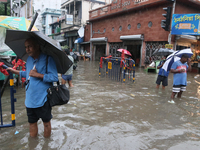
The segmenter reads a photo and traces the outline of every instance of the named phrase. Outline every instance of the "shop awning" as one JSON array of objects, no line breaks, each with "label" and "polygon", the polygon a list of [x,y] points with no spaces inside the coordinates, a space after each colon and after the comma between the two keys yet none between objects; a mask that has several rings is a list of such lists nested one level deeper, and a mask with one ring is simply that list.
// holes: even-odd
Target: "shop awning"
[{"label": "shop awning", "polygon": [[81,44],[90,44],[90,41],[86,42],[82,42]]},{"label": "shop awning", "polygon": [[76,39],[74,43],[82,43],[83,42],[83,38],[80,38]]},{"label": "shop awning", "polygon": [[139,35],[128,35],[120,36],[120,40],[143,40],[143,38],[144,38],[142,34],[137,34]]},{"label": "shop awning", "polygon": [[190,45],[197,42],[197,40],[196,36],[188,35],[176,35],[176,41],[177,43],[176,44],[180,46],[184,46],[189,47],[192,46]]},{"label": "shop awning", "polygon": [[93,42],[103,42],[107,41],[107,38],[105,37],[102,37],[98,38],[91,38],[90,41]]},{"label": "shop awning", "polygon": [[180,35],[175,37],[177,38],[175,39],[180,39],[180,38],[184,39],[197,40],[196,36],[188,35]]}]

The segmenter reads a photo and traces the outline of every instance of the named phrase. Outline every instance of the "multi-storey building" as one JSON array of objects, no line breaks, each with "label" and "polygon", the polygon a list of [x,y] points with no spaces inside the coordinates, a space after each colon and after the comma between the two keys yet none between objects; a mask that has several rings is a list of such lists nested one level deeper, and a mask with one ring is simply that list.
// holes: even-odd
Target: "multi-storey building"
[{"label": "multi-storey building", "polygon": [[[89,16],[89,23],[85,28],[85,36],[84,41],[91,43],[84,47],[89,51],[93,60],[99,60],[100,57],[106,55],[118,56],[121,54],[116,50],[120,48],[125,48],[131,52],[133,58],[139,66],[143,66],[147,63],[149,63],[154,59],[158,59],[151,56],[156,49],[161,47],[165,47],[165,44],[168,44],[169,31],[165,31],[161,26],[161,20],[165,19],[162,14],[167,13],[162,9],[169,6],[172,7],[175,14],[181,14],[200,13],[200,2],[188,0],[176,0],[175,4],[169,0],[113,0],[111,4],[104,6],[100,8],[90,11]],[[179,35],[175,36],[173,35],[171,39],[171,43],[178,46],[190,47],[192,43],[197,41],[195,36],[181,36]]]},{"label": "multi-storey building", "polygon": [[64,38],[65,40],[60,44],[64,45],[68,45],[72,50],[72,48],[80,49],[79,45],[76,46],[75,41],[79,36],[77,31],[83,26],[84,26],[89,18],[89,11],[105,5],[106,4],[110,2],[108,0],[108,2],[104,0],[103,1],[99,0],[62,0],[61,3],[61,9],[66,11],[63,12],[63,14],[64,18],[61,17],[61,35],[65,37]]}]

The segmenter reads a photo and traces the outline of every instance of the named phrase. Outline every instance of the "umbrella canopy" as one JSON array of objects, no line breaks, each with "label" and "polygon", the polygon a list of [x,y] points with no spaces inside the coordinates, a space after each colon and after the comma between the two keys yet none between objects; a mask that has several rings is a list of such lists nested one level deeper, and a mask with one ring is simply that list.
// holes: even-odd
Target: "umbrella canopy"
[{"label": "umbrella canopy", "polygon": [[189,57],[190,58],[193,54],[191,50],[192,49],[184,49],[182,50],[176,51],[167,57],[167,58],[162,68],[166,71],[169,71],[170,70],[172,65],[175,61],[180,60],[180,59],[183,54],[187,54]]},{"label": "umbrella canopy", "polygon": [[9,56],[16,56],[16,54],[11,50],[4,52],[0,54],[0,55]]},{"label": "umbrella canopy", "polygon": [[118,49],[117,51],[121,52],[124,51],[124,54],[132,56],[130,52],[128,50],[124,49]]},{"label": "umbrella canopy", "polygon": [[59,42],[56,41],[48,37],[42,33],[38,31],[32,31],[34,32],[27,31],[11,30],[7,30],[6,35],[5,43],[15,52],[18,57],[25,61],[27,60],[28,56],[24,44],[26,40],[27,39],[32,37],[36,39],[40,46],[41,51],[45,54],[52,56],[54,60],[56,63],[58,73],[64,74],[70,67],[72,64],[72,63],[68,57],[66,55],[61,49]]},{"label": "umbrella canopy", "polygon": [[157,49],[152,55],[163,56],[169,55],[173,53],[174,52],[176,52],[174,50],[166,48],[159,48],[161,49]]},{"label": "umbrella canopy", "polygon": [[[4,16],[0,16],[0,26],[8,29],[20,30],[27,31],[31,23],[32,22],[23,17],[16,17]],[[38,29],[34,26],[33,25],[32,31],[38,31]]]}]

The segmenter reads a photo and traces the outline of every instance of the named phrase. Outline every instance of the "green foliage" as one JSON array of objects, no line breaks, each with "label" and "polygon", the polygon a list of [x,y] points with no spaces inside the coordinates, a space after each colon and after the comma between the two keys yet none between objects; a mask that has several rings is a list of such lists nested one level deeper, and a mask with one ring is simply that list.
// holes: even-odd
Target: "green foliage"
[{"label": "green foliage", "polygon": [[[11,12],[10,7],[10,0],[8,0],[8,2],[9,3],[4,3],[0,2],[0,15],[5,15],[10,16],[10,10]],[[5,5],[7,10],[5,13]],[[8,5],[6,6],[7,5],[6,4]]]},{"label": "green foliage", "polygon": [[65,45],[60,47],[63,49],[68,49],[70,47],[67,45]]}]

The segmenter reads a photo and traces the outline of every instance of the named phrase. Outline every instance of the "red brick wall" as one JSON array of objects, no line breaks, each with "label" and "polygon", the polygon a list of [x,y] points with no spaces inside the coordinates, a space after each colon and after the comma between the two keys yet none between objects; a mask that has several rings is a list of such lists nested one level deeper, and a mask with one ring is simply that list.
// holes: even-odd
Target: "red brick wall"
[{"label": "red brick wall", "polygon": [[162,0],[142,0],[142,2],[136,3],[134,2],[138,0],[113,0],[112,3],[97,9],[90,11],[89,16],[90,20],[91,19],[97,18],[102,16],[107,15],[121,11],[122,11],[132,8],[137,8],[142,6],[146,7],[146,5],[150,4],[155,5],[151,3],[153,3],[157,2],[162,3],[166,3],[166,0],[165,2]]},{"label": "red brick wall", "polygon": [[88,24],[85,26],[84,35],[84,42],[86,42],[90,41],[90,24]]},{"label": "red brick wall", "polygon": [[[93,34],[93,38],[102,37],[106,37],[108,38],[108,42],[122,42],[119,37],[122,35],[127,35],[144,34],[144,40],[147,41],[167,41],[168,36],[169,32],[167,32],[163,29],[161,27],[161,20],[165,18],[161,15],[166,12],[163,9],[164,6],[155,7],[147,9],[144,9],[140,11],[136,12],[127,13],[123,15],[117,16],[107,19],[97,21],[93,22],[92,28],[93,27],[93,32],[98,32],[99,29],[102,33],[105,27],[106,31],[104,34],[99,34],[97,33]],[[148,22],[150,22],[150,20],[153,24],[151,28],[148,27]],[[138,29],[137,28],[137,24],[140,23],[142,28]],[[128,24],[132,25],[130,30],[127,29],[128,25]],[[122,31],[118,31],[120,26],[122,26]],[[114,32],[112,31],[112,27],[116,28],[115,29]]]},{"label": "red brick wall", "polygon": [[[161,28],[161,20],[165,18],[161,15],[167,12],[163,11],[163,7],[172,6],[172,3],[167,3],[169,4],[164,4],[159,6],[148,8],[143,9],[139,11],[125,13],[122,15],[113,16],[113,17],[105,19],[101,19],[97,21],[92,22],[92,27],[93,27],[92,31],[94,31],[93,38],[102,37],[106,37],[108,38],[108,42],[123,42],[120,40],[120,36],[125,35],[145,34],[144,35],[144,40],[147,41],[168,41],[168,38],[169,32],[168,32]],[[200,13],[200,9],[198,10],[190,7],[190,6],[177,2],[176,5],[175,13]],[[151,28],[148,27],[148,23],[150,20],[153,24]],[[138,29],[137,28],[137,24],[140,23],[142,28]],[[128,25],[128,24],[132,25],[130,30],[127,29]],[[120,26],[122,26],[122,31],[118,31]],[[104,34],[103,32],[105,27],[106,31]],[[114,27],[114,32],[112,31],[112,27]],[[99,29],[100,33],[97,33]]]},{"label": "red brick wall", "polygon": [[191,7],[187,5],[184,5],[184,3],[177,3],[176,6],[175,10],[175,14],[187,14],[196,13],[200,13],[200,9],[196,9]]}]

